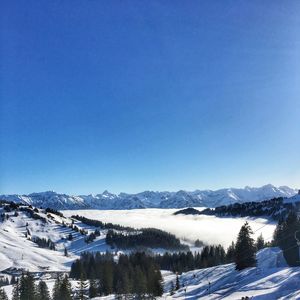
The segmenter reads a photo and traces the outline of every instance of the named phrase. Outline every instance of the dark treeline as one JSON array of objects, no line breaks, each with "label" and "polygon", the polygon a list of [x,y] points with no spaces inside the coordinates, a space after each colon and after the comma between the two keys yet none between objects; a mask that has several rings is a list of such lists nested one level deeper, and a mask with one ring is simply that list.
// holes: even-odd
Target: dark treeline
[{"label": "dark treeline", "polygon": [[12,293],[12,300],[68,300],[79,299],[74,297],[73,298],[73,293],[70,282],[67,276],[61,277],[58,273],[53,289],[52,293],[52,297],[51,297],[46,283],[41,280],[36,284],[33,276],[29,273],[21,275],[21,277],[14,285]]},{"label": "dark treeline", "polygon": [[36,236],[33,236],[31,239],[31,241],[35,243],[41,248],[47,248],[51,250],[55,250],[55,243],[51,241],[51,239],[47,238],[49,239],[44,238],[40,238]]},{"label": "dark treeline", "polygon": [[50,208],[46,208],[46,213],[51,213],[57,215],[61,217],[64,217],[62,213],[54,209]]},{"label": "dark treeline", "polygon": [[120,255],[117,262],[114,259],[113,255],[109,253],[103,254],[98,252],[94,254],[90,253],[83,253],[80,258],[73,263],[71,267],[70,278],[79,279],[83,280],[88,279],[90,280],[90,297],[108,295],[114,293],[118,295],[135,295],[141,298],[145,296],[150,297],[160,296],[163,292],[162,285],[162,277],[158,266],[153,257],[149,256],[142,252],[138,252],[127,255]]},{"label": "dark treeline", "polygon": [[[71,217],[87,225],[92,226],[103,229],[109,229],[106,238],[106,243],[113,247],[116,247],[122,249],[127,249],[139,247],[162,248],[172,250],[179,250],[186,251],[190,248],[180,243],[180,240],[173,235],[164,231],[152,228],[149,228],[137,230],[133,228],[129,227],[124,227],[120,225],[109,223],[104,223],[98,220],[88,219],[88,218],[76,215]],[[89,235],[86,239],[87,243],[91,242],[99,235],[97,231]],[[123,232],[116,232],[121,231]]]},{"label": "dark treeline", "polygon": [[5,211],[7,208],[7,210],[9,209],[14,210],[19,208],[20,204],[18,203],[16,203],[12,201],[0,200],[0,207],[4,207]]},{"label": "dark treeline", "polygon": [[108,230],[106,237],[106,243],[111,246],[122,249],[130,249],[138,247],[161,248],[171,250],[179,250],[186,251],[190,248],[188,246],[181,244],[180,240],[174,235],[158,229],[152,228],[144,228],[144,229],[133,231],[135,232],[117,232],[113,230]]},{"label": "dark treeline", "polygon": [[291,212],[286,219],[279,221],[274,233],[274,240],[273,242],[274,246],[280,247],[283,251],[284,256],[287,262],[291,266],[300,266],[299,248],[297,244],[297,238],[300,243],[300,220],[296,213],[297,212]]},{"label": "dark treeline", "polygon": [[6,276],[6,278],[0,278],[0,287],[5,286],[10,284],[9,280]]},{"label": "dark treeline", "polygon": [[292,203],[284,203],[284,199],[281,197],[277,198],[274,198],[270,200],[267,200],[259,202],[254,202],[236,203],[224,206],[217,207],[213,209],[208,208],[198,213],[201,214],[208,215],[225,216],[251,216],[255,217],[266,216],[272,217],[275,220],[285,219],[289,213],[295,211],[300,210],[300,202]]},{"label": "dark treeline", "polygon": [[216,246],[205,246],[201,252],[193,253],[189,251],[188,252],[172,253],[165,253],[162,255],[155,255],[155,260],[162,270],[168,270],[179,273],[186,272],[191,270],[205,268],[227,263],[233,262],[233,257],[229,254],[227,255],[224,249],[220,244]]},{"label": "dark treeline", "polygon": [[136,229],[129,227],[127,227],[115,224],[109,223],[103,223],[102,221],[90,219],[82,216],[76,215],[72,215],[71,218],[75,219],[87,225],[97,227],[103,229],[111,229],[129,231],[133,231]]}]

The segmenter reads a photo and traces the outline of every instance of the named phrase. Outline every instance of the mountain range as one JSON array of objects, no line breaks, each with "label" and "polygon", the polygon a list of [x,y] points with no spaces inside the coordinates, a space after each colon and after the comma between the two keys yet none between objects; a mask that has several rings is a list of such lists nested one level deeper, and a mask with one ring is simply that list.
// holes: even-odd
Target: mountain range
[{"label": "mountain range", "polygon": [[276,187],[270,184],[261,187],[227,188],[216,190],[196,190],[191,192],[182,190],[175,192],[162,192],[146,191],[134,194],[123,193],[115,194],[105,191],[103,193],[94,195],[82,195],[76,196],[64,194],[60,194],[52,191],[33,193],[26,195],[0,195],[0,200],[5,200],[29,204],[38,207],[48,207],[61,210],[64,209],[126,209],[149,208],[173,208],[196,207],[214,207],[231,204],[236,202],[240,203],[252,201],[258,201],[267,200],[276,197],[281,197],[288,198],[297,194],[297,190],[286,186]]}]

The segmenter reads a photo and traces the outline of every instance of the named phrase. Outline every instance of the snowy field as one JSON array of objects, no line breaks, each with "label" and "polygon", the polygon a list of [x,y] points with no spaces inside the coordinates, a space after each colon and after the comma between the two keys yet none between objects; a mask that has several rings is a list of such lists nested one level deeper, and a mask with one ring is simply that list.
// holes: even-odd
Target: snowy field
[{"label": "snowy field", "polygon": [[219,218],[214,216],[196,215],[173,215],[173,213],[179,209],[136,209],[132,210],[68,210],[62,211],[65,216],[69,217],[76,214],[105,222],[110,222],[126,226],[130,226],[136,228],[153,227],[167,231],[174,234],[181,239],[190,242],[194,242],[197,238],[208,244],[220,244],[226,247],[233,241],[235,241],[239,230],[245,221],[248,221],[254,232],[257,231],[255,235],[263,234],[265,240],[271,240],[276,224],[275,222],[262,218]]},{"label": "snowy field", "polygon": [[[162,271],[165,292],[163,296],[156,298],[160,300],[173,299],[187,299],[194,300],[198,299],[209,300],[237,300],[247,296],[251,299],[260,300],[273,300],[277,299],[284,300],[295,300],[300,299],[300,291],[299,287],[300,281],[300,267],[296,267],[292,268],[287,266],[280,249],[276,248],[266,248],[257,253],[258,267],[249,268],[239,272],[235,270],[234,264],[222,265],[205,269],[194,270],[182,274],[179,278],[181,288],[171,296],[169,292],[171,288],[171,282],[175,283],[176,277],[174,273],[167,271]],[[113,300],[117,298],[113,295],[94,298],[92,299]],[[51,292],[54,284],[54,279],[45,280]],[[5,286],[4,289],[11,299],[12,286]],[[71,280],[73,289],[78,285],[77,281]]]},{"label": "snowy field", "polygon": [[[210,268],[191,271],[185,273],[180,276],[180,280],[181,288],[171,297],[168,292],[164,294],[164,299],[187,299],[194,300],[198,299],[209,300],[225,299],[230,300],[237,300],[247,296],[251,299],[262,300],[273,300],[277,299],[286,300],[295,300],[300,299],[300,267],[288,268],[283,257],[282,252],[279,248],[266,248],[257,253],[257,267],[249,268],[239,272],[235,270],[234,264],[222,265]],[[170,272],[164,272],[163,274],[165,285],[165,289],[169,291],[172,281],[174,284],[176,276]]]}]

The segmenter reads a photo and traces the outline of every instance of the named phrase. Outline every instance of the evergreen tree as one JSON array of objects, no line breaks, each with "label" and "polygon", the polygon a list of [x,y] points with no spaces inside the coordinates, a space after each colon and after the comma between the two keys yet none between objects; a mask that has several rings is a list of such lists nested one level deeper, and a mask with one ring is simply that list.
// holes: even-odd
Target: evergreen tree
[{"label": "evergreen tree", "polygon": [[229,247],[228,247],[226,255],[226,261],[227,263],[231,263],[234,262],[235,258],[235,244],[233,241]]},{"label": "evergreen tree", "polygon": [[102,289],[105,295],[108,295],[112,293],[113,291],[113,268],[112,264],[108,262],[104,262],[103,269],[102,287]]},{"label": "evergreen tree", "polygon": [[141,298],[146,294],[147,290],[147,285],[146,278],[139,265],[135,268],[134,277],[134,290],[133,292],[138,296],[136,297]]},{"label": "evergreen tree", "polygon": [[52,293],[52,296],[53,300],[59,300],[60,298],[60,293],[61,279],[60,274],[57,274],[57,275],[54,285]]},{"label": "evergreen tree", "polygon": [[256,265],[256,259],[255,255],[256,251],[253,238],[251,236],[253,233],[251,228],[247,222],[241,227],[241,228],[237,239],[235,251],[235,258],[236,268],[237,270],[241,270],[248,267],[252,267]]},{"label": "evergreen tree", "polygon": [[98,288],[97,290],[97,283],[95,279],[90,279],[89,284],[89,297],[92,298],[96,297],[98,293],[97,292]]},{"label": "evergreen tree", "polygon": [[44,281],[41,280],[38,285],[37,288],[37,294],[36,299],[39,300],[50,300],[50,296],[49,291],[47,285]]},{"label": "evergreen tree", "polygon": [[16,284],[17,281],[15,276],[13,275],[11,279],[10,284],[12,285]]},{"label": "evergreen tree", "polygon": [[257,250],[260,250],[264,248],[265,246],[265,242],[263,237],[261,233],[257,238],[256,242],[256,246]]},{"label": "evergreen tree", "polygon": [[71,285],[70,283],[67,275],[65,275],[65,276],[62,280],[60,286],[59,293],[60,297],[59,300],[72,300],[72,290]]},{"label": "evergreen tree", "polygon": [[28,272],[25,276],[24,273],[21,277],[20,282],[20,300],[31,300],[35,299],[36,294],[36,290],[33,276],[29,273]]},{"label": "evergreen tree", "polygon": [[156,297],[159,296],[161,296],[163,293],[162,277],[160,272],[158,271],[160,270],[154,270],[151,274],[151,282],[149,278],[148,278],[150,285],[149,294],[151,294]]},{"label": "evergreen tree", "polygon": [[87,299],[89,297],[87,296],[88,282],[84,279],[86,278],[82,275],[78,284],[77,289],[77,295],[76,299],[81,300]]},{"label": "evergreen tree", "polygon": [[12,300],[20,300],[20,287],[18,279],[14,285],[12,292]]},{"label": "evergreen tree", "polygon": [[175,290],[179,290],[180,288],[180,283],[178,274],[176,274],[176,281],[175,286]]},{"label": "evergreen tree", "polygon": [[[296,212],[291,212],[285,220],[281,220],[279,221],[274,233],[274,240],[273,242],[275,246],[279,246],[283,251],[284,256],[287,262],[291,266],[300,266],[299,248],[296,239],[300,240],[300,220],[297,216]],[[296,234],[296,238],[295,237]]]}]

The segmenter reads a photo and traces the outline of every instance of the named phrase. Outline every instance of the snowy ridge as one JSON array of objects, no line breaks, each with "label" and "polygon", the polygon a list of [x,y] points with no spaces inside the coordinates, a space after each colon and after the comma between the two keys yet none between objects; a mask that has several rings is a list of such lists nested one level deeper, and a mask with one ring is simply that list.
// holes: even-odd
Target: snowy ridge
[{"label": "snowy ridge", "polygon": [[177,192],[163,192],[145,191],[140,193],[134,194],[121,193],[117,195],[105,191],[101,194],[93,195],[84,195],[74,196],[63,194],[59,194],[51,191],[38,193],[34,193],[27,195],[0,195],[0,199],[24,203],[39,207],[48,207],[58,209],[124,209],[147,208],[173,208],[196,207],[214,207],[231,204],[236,202],[241,203],[252,201],[259,201],[266,200],[277,197],[291,197],[297,195],[297,190],[285,186],[277,187],[270,184],[261,187],[229,188],[214,191],[210,190],[198,190],[191,192],[181,190]]}]

